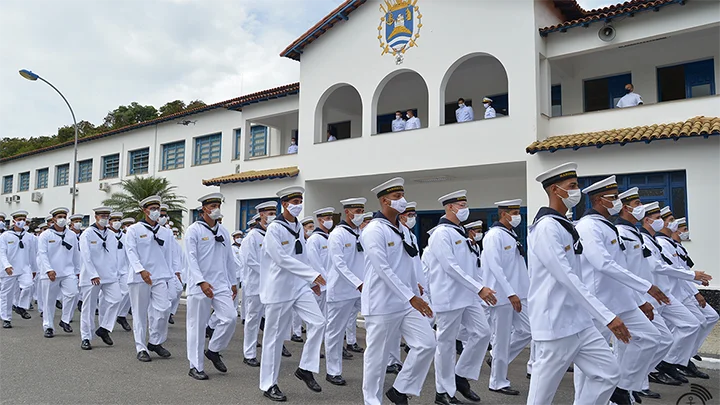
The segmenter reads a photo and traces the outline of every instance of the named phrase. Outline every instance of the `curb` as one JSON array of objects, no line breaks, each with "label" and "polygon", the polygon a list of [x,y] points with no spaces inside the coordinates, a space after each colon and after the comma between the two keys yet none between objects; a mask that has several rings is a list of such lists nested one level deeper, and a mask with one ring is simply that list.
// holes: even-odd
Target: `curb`
[{"label": "curb", "polygon": [[720,370],[720,359],[716,358],[704,357],[703,355],[703,360],[699,362],[696,362],[696,364],[699,368],[703,368],[711,370]]}]

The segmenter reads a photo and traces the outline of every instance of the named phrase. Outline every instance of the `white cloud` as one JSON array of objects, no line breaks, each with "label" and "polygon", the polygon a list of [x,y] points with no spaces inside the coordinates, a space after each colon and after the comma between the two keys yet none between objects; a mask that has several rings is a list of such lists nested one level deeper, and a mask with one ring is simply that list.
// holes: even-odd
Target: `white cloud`
[{"label": "white cloud", "polygon": [[598,0],[577,0],[581,7],[582,7],[586,10],[591,10],[606,7],[624,2],[619,0],[618,1]]}]

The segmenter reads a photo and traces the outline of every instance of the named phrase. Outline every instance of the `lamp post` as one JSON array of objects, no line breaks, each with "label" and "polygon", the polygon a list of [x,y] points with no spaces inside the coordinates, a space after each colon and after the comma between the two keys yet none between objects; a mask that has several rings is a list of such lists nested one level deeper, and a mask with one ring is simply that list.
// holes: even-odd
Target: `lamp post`
[{"label": "lamp post", "polygon": [[72,195],[72,201],[71,214],[75,214],[76,198],[76,186],[78,171],[77,155],[78,135],[78,131],[77,124],[73,109],[65,97],[54,85],[30,70],[23,69],[18,72],[24,78],[33,81],[39,79],[47,84],[61,96],[70,110],[73,119],[74,133],[74,151],[72,181],[72,187],[71,191]]}]

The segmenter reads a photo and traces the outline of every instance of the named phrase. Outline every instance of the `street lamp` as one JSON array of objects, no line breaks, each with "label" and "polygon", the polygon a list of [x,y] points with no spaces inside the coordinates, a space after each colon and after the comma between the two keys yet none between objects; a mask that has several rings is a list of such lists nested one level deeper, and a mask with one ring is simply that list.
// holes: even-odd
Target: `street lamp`
[{"label": "street lamp", "polygon": [[74,160],[72,178],[72,201],[71,214],[75,214],[76,198],[76,184],[78,172],[77,154],[78,136],[78,131],[76,119],[72,108],[65,97],[54,85],[30,70],[23,69],[18,72],[24,78],[33,82],[39,79],[47,84],[55,90],[60,95],[67,105],[70,110],[73,119],[74,133]]}]

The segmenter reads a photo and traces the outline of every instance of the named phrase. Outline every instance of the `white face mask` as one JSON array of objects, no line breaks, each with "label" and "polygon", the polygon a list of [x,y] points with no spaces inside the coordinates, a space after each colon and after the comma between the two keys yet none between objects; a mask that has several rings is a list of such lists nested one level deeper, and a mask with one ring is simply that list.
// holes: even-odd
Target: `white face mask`
[{"label": "white face mask", "polygon": [[287,207],[288,212],[289,212],[292,216],[297,218],[300,214],[302,211],[303,205],[302,203],[297,205],[293,204],[289,204]]},{"label": "white face mask", "polygon": [[615,215],[619,213],[622,209],[622,202],[619,198],[617,199],[612,201],[613,206],[609,208],[608,209],[608,213],[611,215]]},{"label": "white face mask", "polygon": [[25,221],[23,220],[18,220],[20,221],[15,221],[15,226],[22,229],[25,227]]},{"label": "white face mask", "polygon": [[268,224],[274,220],[275,220],[276,216],[277,215],[268,215],[266,218],[266,224]]},{"label": "white face mask", "polygon": [[463,209],[459,209],[456,213],[457,218],[462,222],[466,221],[468,218],[470,213],[468,208],[461,208]]},{"label": "white face mask", "polygon": [[639,206],[632,208],[632,214],[635,219],[639,221],[643,219],[645,214],[645,208],[643,205],[639,205]]},{"label": "white face mask", "polygon": [[458,103],[458,107],[460,108],[464,107],[464,103]]},{"label": "white face mask", "polygon": [[511,218],[510,222],[510,226],[514,228],[521,224],[522,219],[521,215],[512,215]]},{"label": "white face mask", "polygon": [[686,241],[690,239],[689,236],[689,231],[685,231],[687,232],[681,232],[679,235],[679,236],[682,241]]},{"label": "white face mask", "polygon": [[241,237],[236,237],[234,240],[236,244],[241,244],[243,238]]},{"label": "white face mask", "polygon": [[680,225],[676,222],[678,221],[673,221],[669,223],[668,222],[667,228],[672,232],[676,232],[679,226]]},{"label": "white face mask", "polygon": [[333,221],[331,220],[325,220],[327,221],[323,221],[323,226],[327,229],[329,230],[330,229],[333,227]]},{"label": "white face mask", "polygon": [[489,103],[485,103],[483,104],[485,108],[488,108],[489,107]]},{"label": "white face mask", "polygon": [[482,232],[477,232],[474,236],[473,240],[474,239],[477,242],[481,241],[484,235],[484,233]]},{"label": "white face mask", "polygon": [[558,186],[558,188],[568,193],[568,197],[565,198],[561,197],[563,202],[568,209],[572,209],[574,207],[580,202],[581,198],[581,191],[578,189],[566,190]]},{"label": "white face mask", "polygon": [[24,227],[23,225],[23,228],[25,232],[29,231],[29,226],[25,225]]},{"label": "white face mask", "polygon": [[416,217],[408,217],[406,222],[406,226],[411,229],[416,225]]},{"label": "white face mask", "polygon": [[162,216],[158,218],[158,223],[162,226],[163,226],[167,223],[168,219],[167,217]]},{"label": "white face mask", "polygon": [[359,227],[362,223],[364,220],[364,214],[354,214],[352,220],[351,218],[351,222],[356,226]]},{"label": "white face mask", "polygon": [[65,218],[58,218],[56,221],[56,226],[60,228],[65,228],[65,227],[67,224],[67,219]]},{"label": "white face mask", "polygon": [[4,220],[2,221],[0,221],[0,230],[4,230],[6,227]]},{"label": "white face mask", "polygon": [[73,225],[73,229],[77,230],[81,230],[82,228],[82,223],[80,222],[74,222]]},{"label": "white face mask", "polygon": [[216,220],[222,218],[222,214],[220,208],[214,208],[208,215],[211,219]]},{"label": "white face mask", "polygon": [[98,220],[98,225],[100,225],[102,227],[107,227],[109,220],[106,218],[102,218]]},{"label": "white face mask", "polygon": [[112,225],[111,225],[114,230],[116,230],[116,231],[120,229],[122,225],[120,221],[115,221],[117,222],[113,222]]},{"label": "white face mask", "polygon": [[658,218],[651,223],[651,227],[655,232],[659,232],[664,226],[664,222],[663,220]]},{"label": "white face mask", "polygon": [[160,211],[158,210],[151,210],[148,216],[151,221],[156,221],[159,219],[160,215]]},{"label": "white face mask", "polygon": [[407,206],[407,202],[404,197],[399,198],[401,199],[395,200],[391,200],[391,202],[390,207],[397,211],[398,213],[402,214],[405,210]]},{"label": "white face mask", "polygon": [[400,115],[396,115],[396,119],[401,119],[401,116]]}]

